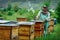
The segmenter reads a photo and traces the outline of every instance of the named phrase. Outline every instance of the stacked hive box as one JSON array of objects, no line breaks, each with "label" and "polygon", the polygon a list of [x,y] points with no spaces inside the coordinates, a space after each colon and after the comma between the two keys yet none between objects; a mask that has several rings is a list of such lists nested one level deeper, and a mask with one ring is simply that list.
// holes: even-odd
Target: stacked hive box
[{"label": "stacked hive box", "polygon": [[34,40],[34,23],[30,22],[21,22],[17,23],[19,24],[18,34],[19,36],[19,40]]},{"label": "stacked hive box", "polygon": [[3,23],[5,24],[0,24],[0,40],[17,40],[18,38],[18,29],[17,24],[7,24]]},{"label": "stacked hive box", "polygon": [[54,22],[55,21],[51,20],[49,22],[48,32],[52,32],[54,27]]},{"label": "stacked hive box", "polygon": [[17,18],[18,23],[19,22],[23,21],[27,21],[27,19],[25,18]]},{"label": "stacked hive box", "polygon": [[41,37],[39,36],[43,35],[44,31],[44,22],[42,21],[37,21],[35,22],[34,33],[35,38],[36,37]]}]

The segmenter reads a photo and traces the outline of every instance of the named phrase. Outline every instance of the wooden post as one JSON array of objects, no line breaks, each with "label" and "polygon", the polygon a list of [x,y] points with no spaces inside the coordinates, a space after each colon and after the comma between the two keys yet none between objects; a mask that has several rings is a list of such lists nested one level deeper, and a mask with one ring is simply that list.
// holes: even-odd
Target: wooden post
[{"label": "wooden post", "polygon": [[32,22],[21,22],[17,23],[19,24],[18,34],[19,36],[19,40],[34,40],[34,23]]}]

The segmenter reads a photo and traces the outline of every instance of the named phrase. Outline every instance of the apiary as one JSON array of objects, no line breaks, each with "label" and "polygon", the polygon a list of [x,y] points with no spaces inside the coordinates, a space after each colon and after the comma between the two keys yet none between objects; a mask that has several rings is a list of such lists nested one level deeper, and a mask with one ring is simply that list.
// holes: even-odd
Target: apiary
[{"label": "apiary", "polygon": [[44,31],[44,22],[42,21],[37,20],[36,22],[35,20],[34,32],[34,36],[37,37],[35,36],[39,37],[42,36],[42,35]]},{"label": "apiary", "polygon": [[27,18],[17,18],[18,23],[19,22],[23,21],[27,21]]},{"label": "apiary", "polygon": [[[6,21],[2,22],[4,21],[0,21],[0,40],[17,40],[18,38],[18,28],[16,22],[15,24],[13,23],[11,24]],[[7,23],[6,24],[6,22],[7,22]]]},{"label": "apiary", "polygon": [[18,39],[21,40],[33,40],[34,38],[34,23],[32,22],[19,22],[18,25],[19,23],[18,35],[19,35]]}]

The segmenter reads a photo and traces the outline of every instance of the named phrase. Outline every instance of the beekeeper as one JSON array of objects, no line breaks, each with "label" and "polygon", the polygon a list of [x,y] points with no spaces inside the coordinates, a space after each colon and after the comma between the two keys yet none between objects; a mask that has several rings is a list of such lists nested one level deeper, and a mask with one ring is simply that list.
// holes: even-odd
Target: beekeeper
[{"label": "beekeeper", "polygon": [[47,31],[49,24],[48,22],[50,18],[50,14],[47,9],[47,6],[45,4],[42,9],[42,11],[40,11],[36,17],[39,21],[40,20],[44,21],[44,35],[46,38]]}]

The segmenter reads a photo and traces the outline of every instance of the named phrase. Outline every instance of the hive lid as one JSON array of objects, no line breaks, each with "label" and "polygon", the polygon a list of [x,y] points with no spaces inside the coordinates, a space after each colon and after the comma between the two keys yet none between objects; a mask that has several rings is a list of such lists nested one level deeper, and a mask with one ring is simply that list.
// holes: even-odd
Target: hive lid
[{"label": "hive lid", "polygon": [[19,25],[33,25],[35,23],[33,22],[18,22]]},{"label": "hive lid", "polygon": [[12,21],[0,20],[0,26],[17,26],[18,25],[17,22]]},{"label": "hive lid", "polygon": [[0,24],[8,22],[9,22],[11,21],[1,20],[0,19]]},{"label": "hive lid", "polygon": [[0,24],[0,26],[17,26],[17,24]]},{"label": "hive lid", "polygon": [[31,22],[45,22],[42,20],[31,20]]}]

